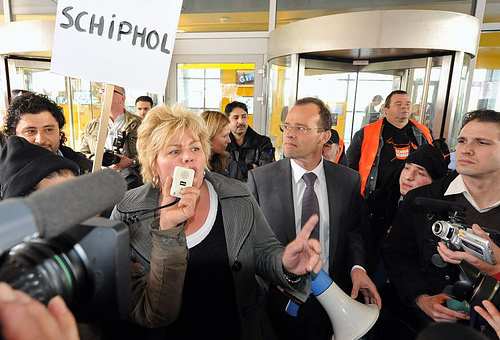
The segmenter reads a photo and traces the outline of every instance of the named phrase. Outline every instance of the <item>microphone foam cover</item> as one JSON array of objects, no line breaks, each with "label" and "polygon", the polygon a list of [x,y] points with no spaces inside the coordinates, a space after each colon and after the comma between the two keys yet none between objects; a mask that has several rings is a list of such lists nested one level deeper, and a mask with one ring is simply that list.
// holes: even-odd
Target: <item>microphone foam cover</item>
[{"label": "microphone foam cover", "polygon": [[112,207],[123,199],[127,187],[125,179],[116,170],[106,169],[89,174],[83,175],[67,181],[36,191],[24,200],[33,213],[41,237],[48,239],[61,234],[78,224]]}]

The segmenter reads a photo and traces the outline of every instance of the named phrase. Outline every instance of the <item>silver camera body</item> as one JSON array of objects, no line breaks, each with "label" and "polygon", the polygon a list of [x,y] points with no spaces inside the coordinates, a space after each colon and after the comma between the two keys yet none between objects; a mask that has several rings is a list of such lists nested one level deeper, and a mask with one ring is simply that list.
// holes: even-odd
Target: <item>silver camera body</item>
[{"label": "silver camera body", "polygon": [[[442,239],[448,246],[454,250],[463,249],[467,252],[488,263],[491,265],[495,265],[497,263],[494,254],[493,249],[489,241],[474,234],[470,227],[457,223],[445,221],[436,221],[432,226],[432,230],[434,234]],[[454,246],[454,249],[450,245]]]}]

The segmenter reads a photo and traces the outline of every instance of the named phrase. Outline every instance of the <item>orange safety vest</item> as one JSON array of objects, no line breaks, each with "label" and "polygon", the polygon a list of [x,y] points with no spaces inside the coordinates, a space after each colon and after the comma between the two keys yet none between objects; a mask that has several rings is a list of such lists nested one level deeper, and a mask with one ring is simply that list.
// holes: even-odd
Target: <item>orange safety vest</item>
[{"label": "orange safety vest", "polygon": [[338,164],[339,161],[342,154],[344,150],[344,143],[343,139],[339,136],[339,148],[338,153],[334,161],[334,163]]},{"label": "orange safety vest", "polygon": [[[372,168],[378,152],[380,140],[380,135],[382,128],[383,119],[379,119],[378,121],[364,127],[364,136],[361,148],[361,153],[358,170],[360,174],[362,182],[361,185],[361,194],[364,195],[367,180]],[[431,144],[433,140],[430,130],[425,126],[411,119],[408,120],[412,123],[423,133],[429,144]]]}]

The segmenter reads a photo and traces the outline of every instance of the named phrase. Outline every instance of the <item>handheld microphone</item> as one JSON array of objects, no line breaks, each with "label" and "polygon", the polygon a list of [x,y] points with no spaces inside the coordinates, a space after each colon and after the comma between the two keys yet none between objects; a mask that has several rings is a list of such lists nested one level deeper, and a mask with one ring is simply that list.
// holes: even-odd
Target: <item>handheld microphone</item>
[{"label": "handheld microphone", "polygon": [[126,182],[122,176],[114,170],[107,169],[90,174],[83,175],[62,183],[37,191],[25,198],[14,198],[3,201],[0,205],[0,254],[25,240],[25,238],[38,237],[49,239],[62,234],[74,226],[117,204],[124,196],[126,189]]}]

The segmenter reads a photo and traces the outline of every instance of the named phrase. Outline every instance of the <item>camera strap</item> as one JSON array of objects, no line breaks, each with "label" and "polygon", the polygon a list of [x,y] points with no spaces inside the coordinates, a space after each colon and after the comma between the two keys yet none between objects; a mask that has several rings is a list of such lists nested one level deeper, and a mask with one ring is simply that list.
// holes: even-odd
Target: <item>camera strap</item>
[{"label": "camera strap", "polygon": [[146,214],[154,213],[159,210],[165,208],[172,206],[178,203],[180,199],[181,198],[175,198],[175,200],[174,201],[170,203],[156,208],[143,211],[137,213],[130,216],[124,220],[122,221],[125,223],[129,226],[134,223],[138,222],[144,219]]}]

